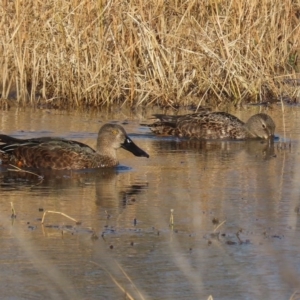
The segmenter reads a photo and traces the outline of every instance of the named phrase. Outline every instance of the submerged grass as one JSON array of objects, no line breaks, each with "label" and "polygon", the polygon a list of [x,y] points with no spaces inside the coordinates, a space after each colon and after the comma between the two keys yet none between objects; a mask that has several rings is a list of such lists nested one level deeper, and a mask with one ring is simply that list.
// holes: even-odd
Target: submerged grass
[{"label": "submerged grass", "polygon": [[238,105],[243,101],[268,101],[284,97],[295,99],[299,97],[300,91],[296,84],[299,73],[300,0],[264,0],[242,1],[236,0],[176,1],[152,0],[147,1],[135,0],[124,1],[110,0],[72,0],[66,1],[56,0],[44,1],[4,0],[0,5],[0,90],[2,104],[35,105],[96,107],[101,105],[128,104],[132,106],[156,104],[175,107],[186,105],[197,107],[204,105],[216,106],[222,103],[231,103]]}]

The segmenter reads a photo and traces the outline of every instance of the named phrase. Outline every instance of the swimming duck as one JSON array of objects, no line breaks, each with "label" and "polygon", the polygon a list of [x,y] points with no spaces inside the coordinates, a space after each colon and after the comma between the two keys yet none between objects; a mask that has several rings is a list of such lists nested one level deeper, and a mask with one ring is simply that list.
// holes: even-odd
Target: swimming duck
[{"label": "swimming duck", "polygon": [[4,135],[0,135],[0,158],[3,165],[12,164],[19,167],[42,168],[62,170],[93,168],[112,167],[118,165],[118,161],[116,153],[118,148],[122,148],[131,152],[136,156],[145,157],[149,158],[149,155],[135,144],[128,136],[125,130],[122,126],[115,124],[105,124],[100,129],[98,134],[96,151],[84,143],[75,141],[52,137],[46,137],[26,139],[19,139]]},{"label": "swimming duck", "polygon": [[157,114],[153,116],[159,120],[149,125],[147,125],[155,134],[162,135],[202,139],[246,139],[255,138],[268,139],[274,136],[275,124],[271,117],[264,113],[259,113],[254,115],[245,123],[233,115],[223,112],[213,112],[206,111],[202,112],[184,115],[167,115]]}]

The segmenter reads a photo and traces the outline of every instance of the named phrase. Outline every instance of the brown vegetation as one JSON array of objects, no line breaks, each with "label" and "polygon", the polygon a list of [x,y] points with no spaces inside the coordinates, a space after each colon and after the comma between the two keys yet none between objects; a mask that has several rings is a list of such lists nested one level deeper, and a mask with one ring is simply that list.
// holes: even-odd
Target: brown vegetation
[{"label": "brown vegetation", "polygon": [[299,87],[288,84],[299,77],[299,68],[300,4],[299,0],[255,0],[249,1],[231,0],[187,0],[183,1],[149,0],[51,0],[47,1],[3,0],[0,5],[0,92],[4,101],[9,98],[15,98],[14,102],[21,104],[29,103],[33,105],[47,104],[59,107],[63,105],[76,106],[97,106],[105,104],[126,103],[132,106],[156,104],[171,106],[192,105],[196,107],[203,104],[214,106],[226,102],[238,104],[245,100],[254,102],[277,99],[281,96],[288,96],[291,100],[299,95]]}]

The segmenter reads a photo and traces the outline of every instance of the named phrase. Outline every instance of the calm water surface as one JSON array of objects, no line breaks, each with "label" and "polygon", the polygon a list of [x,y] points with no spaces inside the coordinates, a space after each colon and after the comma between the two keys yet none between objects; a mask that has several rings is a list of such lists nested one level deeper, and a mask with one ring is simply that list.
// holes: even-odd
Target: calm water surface
[{"label": "calm water surface", "polygon": [[[123,150],[119,151],[120,167],[107,171],[43,173],[45,179],[41,182],[35,175],[14,172],[0,169],[0,234],[1,264],[0,279],[1,299],[126,299],[126,293],[135,299],[206,299],[211,295],[215,299],[300,299],[300,215],[298,208],[300,204],[299,167],[300,108],[286,108],[284,118],[279,108],[268,112],[276,121],[278,138],[273,148],[262,142],[210,142],[204,143],[166,138],[155,138],[146,127],[141,126],[154,111],[132,112],[125,110],[96,113],[64,112],[52,110],[20,110],[0,111],[0,132],[23,138],[46,136],[59,136],[84,142],[94,147],[98,129],[105,121],[113,121],[123,125],[134,141],[150,154],[150,158],[139,158]],[[45,211],[54,211],[64,213],[82,223],[78,224],[60,214],[47,213],[43,226],[41,220]],[[246,110],[233,113],[244,120],[259,110]],[[11,220],[12,204],[18,217]],[[169,225],[173,209],[173,226]]]}]

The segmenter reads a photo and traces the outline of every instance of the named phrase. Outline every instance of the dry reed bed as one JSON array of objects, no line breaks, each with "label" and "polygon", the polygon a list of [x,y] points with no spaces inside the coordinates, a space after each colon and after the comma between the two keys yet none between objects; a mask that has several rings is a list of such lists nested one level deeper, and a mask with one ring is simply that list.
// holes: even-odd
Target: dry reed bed
[{"label": "dry reed bed", "polygon": [[286,79],[299,78],[299,59],[300,47],[299,43],[300,29],[300,0],[254,0],[250,1],[230,0],[189,0],[183,1],[147,0],[81,0],[51,0],[47,1],[3,0],[0,5],[0,90],[3,102],[15,92],[17,103],[35,105],[41,102],[59,106],[63,105],[78,106],[97,106],[105,104],[127,103],[133,106],[144,104],[157,104],[171,106],[208,104],[214,106],[227,101],[238,105],[243,101],[259,101],[286,95],[292,98],[299,94],[299,87],[285,84]]}]

